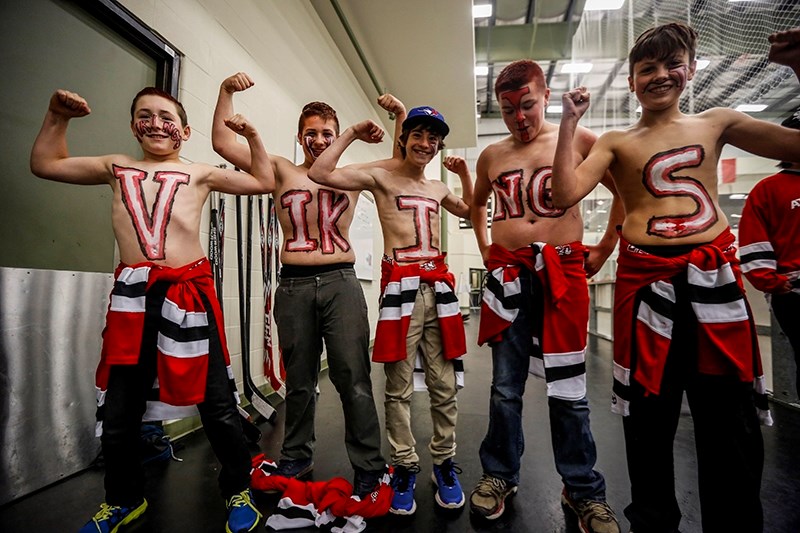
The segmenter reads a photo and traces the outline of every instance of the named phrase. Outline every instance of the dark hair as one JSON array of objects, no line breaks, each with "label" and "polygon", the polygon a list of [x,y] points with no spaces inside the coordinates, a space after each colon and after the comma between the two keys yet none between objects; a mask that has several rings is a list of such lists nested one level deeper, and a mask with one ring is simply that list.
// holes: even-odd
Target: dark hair
[{"label": "dark hair", "polygon": [[404,159],[406,156],[406,151],[405,146],[407,142],[410,132],[417,130],[430,132],[438,136],[439,140],[437,153],[445,148],[444,137],[440,128],[438,128],[434,122],[416,123],[413,127],[407,128],[403,128],[402,132],[398,140],[399,146]]},{"label": "dark hair", "polygon": [[629,54],[629,72],[632,77],[635,63],[646,59],[665,60],[677,52],[682,51],[688,52],[690,64],[695,60],[696,48],[698,35],[694,29],[684,23],[674,22],[650,28],[638,36]]},{"label": "dark hair", "polygon": [[334,120],[335,126],[335,132],[338,137],[340,127],[336,111],[329,105],[323,102],[316,101],[308,103],[304,106],[301,112],[298,123],[298,134],[302,134],[306,118],[317,116],[326,121]]},{"label": "dark hair", "polygon": [[507,91],[517,89],[533,81],[538,86],[543,89],[546,89],[546,84],[544,72],[538,64],[531,60],[525,59],[515,61],[504,67],[498,76],[494,86],[496,99],[497,98],[499,102],[499,93]]},{"label": "dark hair", "polygon": [[181,119],[182,126],[184,127],[188,125],[188,120],[186,112],[181,102],[170,94],[163,90],[155,87],[145,87],[136,94],[131,104],[130,115],[131,113],[131,121],[133,122],[137,102],[141,97],[149,95],[154,95],[162,97],[170,101],[175,104],[179,118]]}]

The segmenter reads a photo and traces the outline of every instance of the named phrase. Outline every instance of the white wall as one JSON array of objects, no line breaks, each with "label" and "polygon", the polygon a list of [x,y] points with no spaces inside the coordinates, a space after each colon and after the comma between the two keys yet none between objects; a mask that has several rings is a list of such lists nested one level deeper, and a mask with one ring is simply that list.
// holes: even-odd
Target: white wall
[{"label": "white wall", "polygon": [[[269,152],[294,160],[298,116],[303,105],[312,100],[326,101],[336,109],[343,129],[356,122],[368,118],[378,121],[370,101],[378,95],[364,95],[310,4],[306,2],[272,0],[122,0],[122,4],[183,53],[179,97],[186,109],[194,133],[181,154],[188,160],[217,164],[225,161],[211,149],[210,131],[219,85],[224,78],[238,71],[244,71],[251,75],[257,85],[235,97],[235,108],[253,121],[260,131]],[[238,303],[237,266],[234,199],[226,198],[226,221],[224,253],[224,309],[227,337],[238,384],[242,381]],[[255,218],[254,231],[251,336],[251,371],[257,384],[263,384],[263,288],[259,258],[259,237]],[[376,146],[355,143],[345,154],[342,164],[390,157],[391,140]],[[377,316],[378,281],[362,283],[373,323]],[[380,257],[381,244],[380,227],[375,227],[376,257]],[[208,221],[204,220],[202,241],[208,243]]]}]

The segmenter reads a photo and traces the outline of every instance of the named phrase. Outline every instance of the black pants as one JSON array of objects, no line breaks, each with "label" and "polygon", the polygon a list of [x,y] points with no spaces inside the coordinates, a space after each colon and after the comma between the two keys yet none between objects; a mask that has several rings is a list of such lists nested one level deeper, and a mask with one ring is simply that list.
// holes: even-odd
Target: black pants
[{"label": "black pants", "polygon": [[[106,502],[111,505],[132,506],[142,501],[144,486],[144,477],[139,455],[139,439],[141,422],[156,375],[156,344],[161,307],[167,286],[156,284],[147,294],[147,309],[140,362],[136,365],[115,365],[111,367],[104,409],[103,433],[101,439],[103,453],[106,464],[105,482]],[[248,488],[250,479],[250,455],[243,435],[240,417],[228,378],[215,319],[207,301],[206,308],[209,316],[210,348],[205,400],[198,407],[205,432],[221,465],[219,484],[223,497],[227,498]]]},{"label": "black pants", "polygon": [[655,533],[678,532],[681,514],[675,494],[675,479],[673,445],[680,416],[683,395],[685,391],[693,419],[698,466],[698,479],[703,533],[739,531],[746,533],[762,532],[763,528],[763,512],[759,496],[764,456],[762,436],[753,398],[752,383],[742,383],[736,376],[721,376],[700,374],[697,369],[697,321],[686,296],[685,274],[682,279],[674,280],[678,302],[675,307],[672,339],[659,395],[646,395],[643,387],[631,378],[630,416],[623,418],[632,502],[624,511],[633,531]]},{"label": "black pants", "polygon": [[771,297],[771,307],[776,318],[783,332],[787,337],[793,350],[796,366],[796,379],[795,384],[797,395],[800,396],[800,323],[798,323],[798,317],[800,317],[800,294],[789,292],[791,293],[778,295],[774,294]]}]

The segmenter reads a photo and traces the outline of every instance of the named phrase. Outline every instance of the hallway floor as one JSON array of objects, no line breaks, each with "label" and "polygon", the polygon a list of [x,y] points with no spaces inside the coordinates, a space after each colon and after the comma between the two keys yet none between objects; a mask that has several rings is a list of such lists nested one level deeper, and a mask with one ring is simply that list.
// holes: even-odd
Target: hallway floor
[{"label": "hallway floor", "polygon": [[[425,393],[415,393],[413,401],[414,428],[421,460],[416,492],[417,510],[415,516],[401,519],[392,515],[370,521],[367,531],[384,532],[504,531],[537,533],[554,532],[578,533],[574,518],[560,507],[561,483],[553,465],[544,382],[532,377],[528,380],[524,417],[526,447],[518,493],[503,516],[492,524],[472,518],[467,507],[453,512],[440,510],[433,501],[434,487],[430,480],[431,465],[426,446],[432,430]],[[218,464],[202,432],[196,432],[180,440],[177,454],[183,461],[148,465],[146,493],[150,506],[144,518],[123,531],[140,533],[171,532],[224,532],[225,506],[217,491]],[[772,403],[775,426],[763,429],[766,456],[761,497],[765,508],[765,531],[769,533],[800,533],[800,412]],[[49,533],[77,531],[98,507],[103,495],[103,471],[91,469],[0,508],[0,531],[11,533],[34,531]],[[591,338],[587,359],[588,393],[592,410],[592,426],[598,449],[597,469],[606,476],[608,501],[618,515],[623,533],[629,530],[622,511],[629,500],[621,418],[610,413],[611,343]],[[456,461],[463,470],[460,480],[467,495],[482,473],[477,452],[487,426],[491,364],[490,349],[475,345],[479,319],[475,314],[466,322],[469,352],[465,359],[466,387],[459,392],[458,447]],[[352,472],[345,453],[341,405],[327,376],[322,375],[317,415],[315,468],[311,479],[324,480],[338,475],[352,480]],[[683,413],[675,443],[676,482],[683,519],[680,526],[683,533],[701,533],[692,422],[688,413]],[[251,447],[253,455],[262,451],[269,457],[278,457],[282,436],[282,406],[274,425],[264,421],[258,425],[264,434],[259,445]],[[383,370],[375,364],[373,374],[378,410],[382,422]],[[258,495],[257,503],[262,512],[268,515],[277,505],[278,496]]]}]

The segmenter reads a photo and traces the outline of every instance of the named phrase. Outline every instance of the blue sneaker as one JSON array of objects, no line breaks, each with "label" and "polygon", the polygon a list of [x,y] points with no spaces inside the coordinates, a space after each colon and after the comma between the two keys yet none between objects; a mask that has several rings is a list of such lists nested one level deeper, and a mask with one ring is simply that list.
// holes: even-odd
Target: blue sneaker
[{"label": "blue sneaker", "polygon": [[140,517],[145,511],[148,505],[146,500],[143,500],[141,504],[135,507],[131,507],[111,506],[106,503],[102,503],[99,511],[80,529],[79,533],[117,533],[122,526],[126,525]]},{"label": "blue sneaker", "polygon": [[252,503],[251,490],[247,489],[233,496],[225,502],[228,509],[228,515],[226,527],[226,533],[241,533],[254,531],[260,522],[262,515]]},{"label": "blue sneaker", "polygon": [[413,515],[416,509],[416,503],[414,499],[414,492],[416,479],[416,475],[419,471],[419,465],[413,465],[409,467],[401,465],[396,465],[392,476],[391,485],[394,492],[392,502],[389,511],[394,514],[401,515]]},{"label": "blue sneaker", "polygon": [[435,499],[438,505],[447,509],[452,509],[461,508],[465,502],[465,497],[458,479],[457,474],[463,471],[453,462],[452,458],[448,458],[440,465],[433,465],[432,480],[437,486],[437,490],[435,495]]}]

